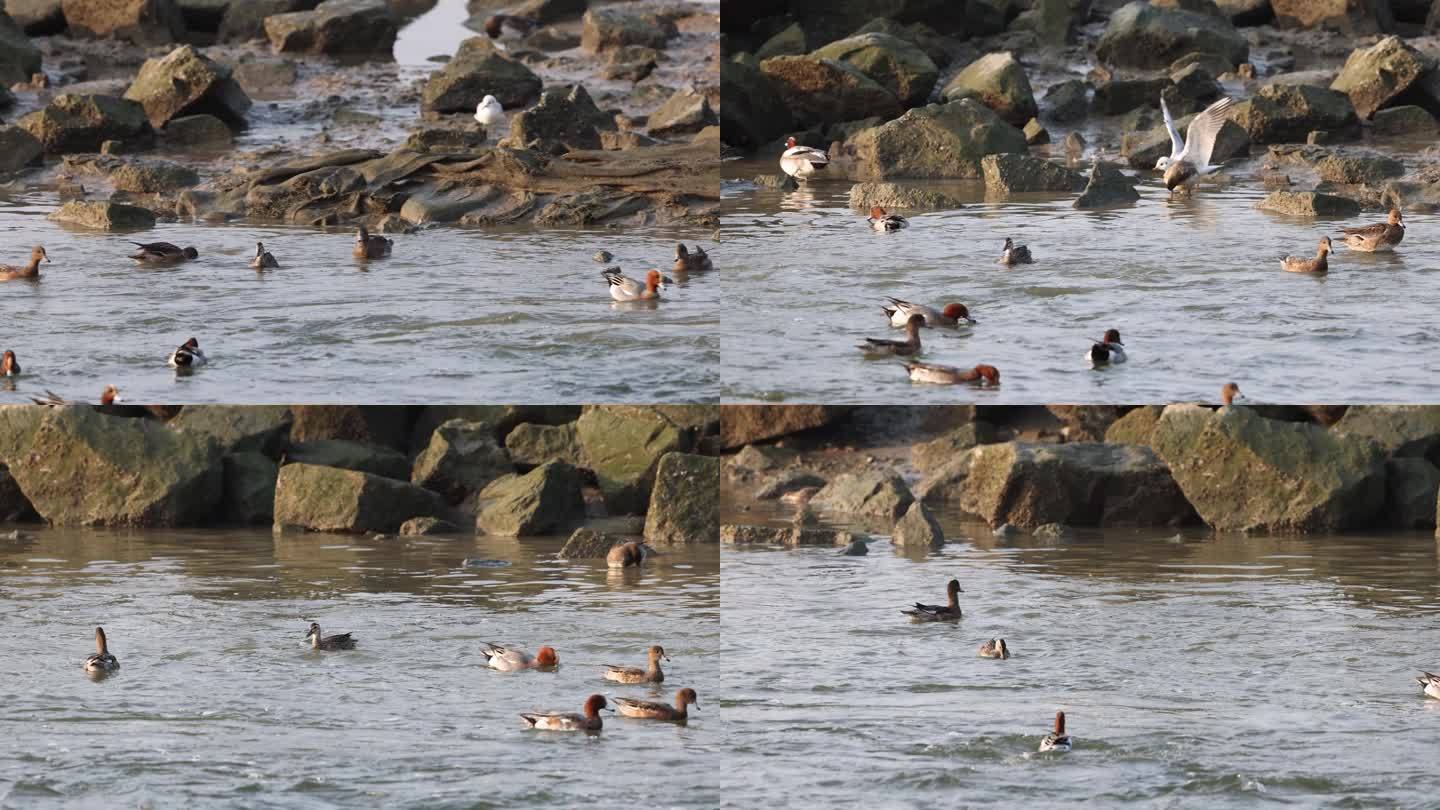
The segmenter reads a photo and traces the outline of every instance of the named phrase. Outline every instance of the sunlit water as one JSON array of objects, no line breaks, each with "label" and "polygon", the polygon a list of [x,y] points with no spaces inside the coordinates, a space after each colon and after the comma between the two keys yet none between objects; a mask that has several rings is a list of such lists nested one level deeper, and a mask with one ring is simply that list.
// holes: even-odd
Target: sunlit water
[{"label": "sunlit water", "polygon": [[[1373,211],[1348,221],[1291,219],[1260,212],[1253,205],[1266,194],[1244,169],[1227,188],[1204,187],[1189,199],[1173,199],[1158,180],[1145,174],[1138,204],[1088,213],[1070,207],[1075,195],[1027,195],[987,201],[980,183],[939,185],[968,204],[960,210],[906,213],[912,226],[896,233],[875,232],[847,203],[850,181],[823,179],[792,193],[757,188],[744,179],[723,184],[728,309],[722,328],[725,399],[851,402],[1151,402],[1215,397],[1223,382],[1237,380],[1248,396],[1262,401],[1427,402],[1440,398],[1434,356],[1440,341],[1428,325],[1440,288],[1436,216],[1406,212],[1407,238],[1394,254],[1353,254],[1337,242],[1328,278],[1283,273],[1277,259],[1288,254],[1313,256],[1320,235],[1384,219]],[[995,390],[912,384],[897,360],[864,361],[855,346],[865,337],[904,337],[888,327],[880,309],[887,296],[934,305],[963,301],[979,324],[969,331],[923,330],[924,361],[967,368],[982,362],[1000,368],[1003,384]],[[1094,372],[1083,355],[1107,328],[1120,329],[1131,362]],[[996,263],[1006,236],[1030,247],[1037,263],[1008,269]],[[726,163],[725,177],[744,178],[777,171],[773,162]]]},{"label": "sunlit water", "polygon": [[[946,805],[1015,807],[1106,806],[1183,807],[1429,807],[1440,788],[1432,761],[1422,756],[1440,731],[1440,701],[1423,696],[1413,676],[1440,665],[1440,563],[1434,538],[1417,534],[1286,539],[1129,531],[1081,532],[1074,541],[998,540],[984,525],[945,522],[951,543],[938,553],[899,553],[882,537],[864,557],[839,556],[834,548],[728,550],[722,553],[725,717],[730,743],[727,770],[748,775],[729,789],[733,807],[754,806],[778,796],[804,796],[814,805],[896,808]],[[944,584],[953,576],[962,586],[962,622],[913,624],[899,612],[913,602],[944,603]],[[1035,753],[1057,710],[1065,710],[1076,747],[1069,755]],[[1014,657],[1005,661],[978,658],[980,643],[1004,636]]]},{"label": "sunlit water", "polygon": [[[713,807],[719,805],[719,561],[714,547],[669,551],[642,573],[610,574],[601,561],[557,561],[558,541],[414,538],[374,541],[335,536],[229,532],[92,533],[49,530],[30,541],[0,541],[0,805],[7,807],[139,806],[402,807],[618,806]],[[528,731],[517,713],[538,709],[576,712],[590,693],[669,701],[684,685],[696,689],[702,708],[685,727],[609,716],[599,736]],[[556,647],[562,664],[556,672],[501,673],[485,668],[476,648],[482,641]],[[643,664],[645,647],[662,643],[672,660],[661,688],[617,685],[600,678],[601,664]],[[104,626],[122,669],[94,683],[81,670],[96,623]],[[328,633],[353,631],[359,643],[355,651],[318,653],[300,640],[313,619]],[[465,556],[506,561],[507,567],[465,567]]]}]

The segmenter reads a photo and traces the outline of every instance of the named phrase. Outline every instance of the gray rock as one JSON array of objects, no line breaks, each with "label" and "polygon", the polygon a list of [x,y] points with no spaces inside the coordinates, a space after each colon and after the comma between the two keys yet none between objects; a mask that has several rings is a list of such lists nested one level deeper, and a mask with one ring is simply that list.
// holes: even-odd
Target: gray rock
[{"label": "gray rock", "polygon": [[581,39],[581,48],[594,52],[635,45],[664,49],[670,39],[678,35],[678,29],[672,21],[665,17],[651,13],[635,12],[620,6],[590,8],[584,15]]},{"label": "gray rock", "polygon": [[1354,405],[1347,409],[1344,416],[1331,428],[1335,434],[1369,439],[1381,446],[1389,456],[1440,458],[1440,406],[1414,405]]},{"label": "gray rock", "polygon": [[762,61],[766,59],[778,56],[786,56],[805,55],[808,51],[806,33],[797,21],[782,29],[764,42],[755,52],[755,58]]},{"label": "gray rock", "polygon": [[170,44],[183,38],[186,29],[178,5],[174,0],[128,0],[122,3],[111,0],[63,0],[62,9],[70,37],[120,39],[146,46]]},{"label": "gray rock", "polygon": [[1424,458],[1392,458],[1386,462],[1386,500],[1383,512],[1390,527],[1401,529],[1436,529],[1437,505],[1437,495],[1440,491],[1440,469]]},{"label": "gray rock", "polygon": [[123,97],[141,104],[152,127],[158,129],[174,118],[189,115],[206,114],[216,116],[237,130],[246,127],[246,114],[251,106],[251,100],[232,76],[230,68],[213,61],[190,46],[185,44],[161,58],[147,60]]},{"label": "gray rock", "polygon": [[1096,54],[1105,64],[1142,69],[1159,69],[1192,52],[1214,53],[1233,64],[1247,62],[1249,53],[1247,41],[1227,20],[1206,14],[1178,9],[1159,8],[1144,2],[1130,2],[1112,14],[1105,30],[1096,46]]},{"label": "gray rock", "polygon": [[579,35],[558,29],[552,26],[542,26],[525,37],[522,41],[522,46],[527,49],[546,52],[554,52],[570,50],[580,46],[581,39]]},{"label": "gray rock", "polygon": [[1324,28],[1350,34],[1371,34],[1383,31],[1393,30],[1394,22],[1388,2],[1372,3],[1351,2],[1347,0],[1270,0],[1277,25],[1290,28]]},{"label": "gray rock", "polygon": [[789,493],[809,488],[822,488],[828,483],[826,479],[808,470],[798,469],[785,471],[770,479],[755,491],[754,498],[761,500],[777,499]]},{"label": "gray rock", "polygon": [[832,152],[832,160],[842,161],[850,176],[866,180],[901,178],[934,179],[959,178],[979,178],[982,174],[980,164],[984,156],[1001,153],[1026,153],[1028,149],[1023,132],[999,118],[992,110],[974,99],[964,99],[960,101],[911,109],[899,118],[858,133]]},{"label": "gray rock", "polygon": [[760,405],[762,406],[721,407],[721,448],[731,449],[837,423],[850,413],[852,408],[843,406],[806,405]]},{"label": "gray rock", "polygon": [[496,490],[494,500],[481,510],[476,524],[482,531],[507,536],[535,536],[562,532],[582,522],[586,518],[580,470],[562,461],[551,461],[498,487],[493,486],[486,491]]},{"label": "gray rock", "polygon": [[1350,217],[1359,213],[1359,205],[1351,199],[1317,192],[1297,192],[1281,190],[1273,192],[1256,204],[1258,209],[1293,217]]},{"label": "gray rock", "polygon": [[614,515],[643,513],[651,498],[651,490],[659,461],[668,453],[682,450],[681,435],[676,425],[655,410],[638,407],[616,406],[597,406],[585,411],[576,424],[578,438],[589,468],[593,471],[609,512]]},{"label": "gray rock", "polygon": [[1071,537],[1073,533],[1070,527],[1062,523],[1052,522],[1037,526],[1032,532],[1033,537],[1045,539],[1065,539]]},{"label": "gray rock", "polygon": [[1389,36],[1372,46],[1359,48],[1352,52],[1330,89],[1347,94],[1359,118],[1369,118],[1379,109],[1406,91],[1418,80],[1436,67],[1435,59],[1415,49],[1396,36]]},{"label": "gray rock", "polygon": [[939,469],[952,461],[968,450],[980,444],[992,443],[996,440],[994,427],[988,422],[974,421],[956,428],[935,439],[913,445],[911,449],[911,462],[921,473],[928,473]]},{"label": "gray rock", "polygon": [[1347,184],[1380,183],[1389,178],[1402,176],[1405,172],[1404,164],[1400,160],[1377,153],[1332,153],[1318,160],[1313,166],[1321,180],[1333,183]]},{"label": "gray rock", "polygon": [[1004,120],[1015,126],[1022,126],[1039,112],[1027,75],[1017,59],[1009,52],[994,52],[977,59],[953,77],[941,92],[942,100],[952,102],[968,98],[977,100],[993,110]]},{"label": "gray rock", "polygon": [[1336,91],[1305,85],[1268,85],[1261,88],[1253,98],[1237,105],[1231,114],[1230,119],[1245,128],[1254,143],[1302,142],[1312,130],[1327,130],[1331,131],[1352,130],[1358,125],[1358,119],[1348,97]]},{"label": "gray rock", "polygon": [[599,130],[616,130],[613,118],[600,111],[583,86],[578,84],[570,87],[562,86],[545,88],[537,105],[515,115],[510,121],[510,140],[521,146],[537,142],[559,142],[572,149],[600,149]]},{"label": "gray rock", "polygon": [[29,81],[32,75],[41,71],[42,65],[41,51],[31,43],[20,26],[3,11],[0,11],[0,86]]},{"label": "gray rock", "polygon": [[1002,194],[1033,192],[1069,192],[1081,190],[1085,184],[1084,178],[1076,172],[1062,166],[1025,154],[1002,153],[984,156],[981,165],[987,191]]},{"label": "gray rock", "polygon": [[558,556],[563,559],[604,559],[612,547],[618,543],[623,542],[622,538],[599,532],[589,528],[582,527],[575,530],[561,549]]},{"label": "gray rock", "polygon": [[1156,107],[1163,91],[1172,86],[1172,81],[1167,77],[1144,79],[1114,79],[1100,82],[1095,86],[1093,107],[1096,112],[1103,115],[1118,115],[1143,106]]},{"label": "gray rock", "polygon": [[422,109],[429,112],[473,114],[478,103],[486,95],[493,95],[507,109],[520,107],[539,97],[542,89],[542,80],[523,63],[495,47],[489,37],[471,37],[462,43],[454,58],[427,80],[421,94]]},{"label": "gray rock", "polygon": [[44,149],[40,142],[26,130],[15,126],[0,126],[0,175],[19,171],[29,166],[39,163],[43,157]]},{"label": "gray rock", "polygon": [[1103,162],[1097,162],[1092,169],[1082,194],[1072,205],[1078,209],[1096,209],[1128,204],[1138,201],[1140,197],[1134,186],[1134,181],[1114,166]]},{"label": "gray rock", "polygon": [[930,505],[946,503],[960,503],[963,498],[965,481],[969,476],[974,448],[961,451],[938,466],[930,469],[914,491],[915,497]]},{"label": "gray rock", "polygon": [[891,92],[907,107],[923,104],[929,96],[938,76],[938,68],[925,51],[909,41],[884,33],[864,33],[830,43],[809,55],[816,59],[833,59],[850,64]]},{"label": "gray rock", "polygon": [[1149,445],[1155,427],[1164,411],[1162,406],[1144,406],[1132,410],[1123,415],[1107,428],[1104,437],[1105,442],[1115,444],[1126,444]]},{"label": "gray rock", "polygon": [[929,509],[921,501],[914,501],[892,529],[892,544],[901,547],[924,548],[937,548],[944,545],[945,541],[943,530]]},{"label": "gray rock", "polygon": [[867,210],[875,206],[891,209],[926,210],[963,208],[963,204],[957,199],[945,193],[926,188],[906,186],[893,183],[875,182],[854,184],[849,193],[849,204],[852,209]]},{"label": "gray rock", "polygon": [[288,406],[230,405],[187,405],[165,425],[171,429],[208,436],[227,454],[261,453],[270,456],[277,456],[287,441],[294,418]]},{"label": "gray rock", "polygon": [[141,193],[149,193],[173,191],[197,185],[201,180],[193,168],[170,161],[150,159],[146,160],[122,160],[108,170],[108,177],[117,190]]},{"label": "gray rock", "polygon": [[513,463],[522,469],[527,470],[552,460],[562,460],[576,466],[584,466],[583,453],[574,422],[561,425],[522,423],[509,432],[505,439],[505,446]]},{"label": "gray rock", "polygon": [[1060,82],[1052,86],[1046,93],[1044,99],[1046,118],[1061,123],[1068,123],[1082,120],[1088,115],[1090,107],[1089,94],[1092,86],[1087,82],[1077,78]]},{"label": "gray rock", "polygon": [[223,460],[224,478],[224,494],[222,505],[225,523],[235,525],[267,525],[273,522],[275,492],[280,466],[272,459],[260,453],[247,451],[226,455]]},{"label": "gray rock", "polygon": [[1385,136],[1408,135],[1427,137],[1434,137],[1440,128],[1435,117],[1422,107],[1410,104],[1378,110],[1373,114],[1371,131],[1375,134]]},{"label": "gray rock", "polygon": [[398,31],[399,19],[384,0],[326,0],[313,10],[271,15],[264,20],[265,31],[274,51],[356,56],[387,61],[393,59],[393,47]]},{"label": "gray rock", "polygon": [[281,467],[276,486],[274,518],[276,528],[299,528],[313,531],[354,533],[395,532],[408,520],[415,517],[445,515],[444,502],[434,493],[404,481],[359,471],[292,462]]},{"label": "gray rock", "polygon": [[720,67],[720,82],[725,91],[725,101],[719,113],[723,141],[739,148],[752,149],[775,140],[794,124],[790,111],[776,92],[769,79],[756,66],[725,60]]},{"label": "gray rock", "polygon": [[5,13],[27,34],[33,36],[53,35],[63,32],[66,27],[61,0],[5,0],[0,5]]},{"label": "gray rock", "polygon": [[264,20],[270,16],[313,9],[316,4],[314,0],[242,0],[238,2],[231,2],[226,8],[218,28],[217,39],[222,42],[239,42],[266,38]]},{"label": "gray rock", "polygon": [[1048,144],[1050,141],[1050,134],[1037,119],[1032,118],[1023,128],[1023,132],[1026,138],[1027,144],[1031,145]]},{"label": "gray rock", "polygon": [[671,452],[662,457],[657,467],[645,523],[644,538],[655,545],[718,542],[719,512],[719,461],[715,458],[685,453]]},{"label": "gray rock", "polygon": [[692,86],[680,88],[659,108],[648,117],[647,128],[652,135],[663,138],[698,132],[708,126],[714,125],[718,120],[705,95]]},{"label": "gray rock", "polygon": [[867,470],[863,472],[841,474],[830,481],[811,499],[810,505],[816,509],[850,514],[879,516],[891,520],[898,519],[915,499],[901,478],[892,471]]},{"label": "gray rock", "polygon": [[208,114],[197,114],[178,117],[171,120],[165,125],[163,134],[168,144],[183,146],[228,146],[233,140],[232,130],[219,118]]},{"label": "gray rock", "polygon": [[370,442],[336,439],[321,439],[301,442],[291,445],[287,455],[289,460],[296,463],[364,472],[370,474],[409,482],[411,475],[411,465],[405,455],[391,448]]},{"label": "gray rock", "polygon": [[454,534],[459,532],[458,527],[448,521],[432,516],[423,516],[410,519],[402,523],[398,531],[399,535],[403,537],[410,536],[423,536],[447,534]]},{"label": "gray rock", "polygon": [[47,106],[20,119],[18,125],[37,139],[47,153],[97,152],[105,140],[129,141],[149,131],[149,126],[142,106],[136,102],[111,96],[62,94],[53,99]]},{"label": "gray rock", "polygon": [[725,524],[720,527],[720,543],[731,545],[746,545],[759,544],[792,546],[850,546],[857,542],[863,543],[869,541],[866,536],[841,530],[803,527],[777,527],[735,524]]},{"label": "gray rock", "polygon": [[93,201],[73,200],[63,204],[60,209],[48,215],[47,219],[83,228],[111,231],[128,230],[147,230],[155,226],[155,215],[149,210],[136,206],[106,201]]},{"label": "gray rock", "polygon": [[428,447],[415,458],[410,477],[411,481],[439,494],[453,504],[457,504],[501,476],[515,472],[508,453],[497,444],[492,426],[487,423],[452,419],[441,424],[434,432]]},{"label": "gray rock", "polygon": [[804,126],[819,124],[833,124],[875,116],[888,120],[901,115],[902,105],[894,93],[850,64],[832,59],[821,59],[810,56],[784,56],[768,59],[761,63],[760,70],[783,103],[788,107],[796,124]]}]

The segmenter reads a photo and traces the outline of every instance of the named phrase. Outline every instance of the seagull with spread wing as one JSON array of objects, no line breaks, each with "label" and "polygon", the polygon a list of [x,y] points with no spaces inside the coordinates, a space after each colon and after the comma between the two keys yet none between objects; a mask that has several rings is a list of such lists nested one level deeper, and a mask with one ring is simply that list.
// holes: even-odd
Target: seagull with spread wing
[{"label": "seagull with spread wing", "polygon": [[1217,137],[1234,103],[1233,99],[1226,97],[1217,100],[1196,116],[1189,125],[1184,140],[1179,133],[1162,96],[1160,103],[1165,125],[1172,141],[1172,153],[1168,156],[1163,156],[1157,160],[1155,170],[1164,172],[1164,180],[1168,189],[1172,190],[1191,183],[1197,178],[1216,172],[1221,166],[1211,164]]}]

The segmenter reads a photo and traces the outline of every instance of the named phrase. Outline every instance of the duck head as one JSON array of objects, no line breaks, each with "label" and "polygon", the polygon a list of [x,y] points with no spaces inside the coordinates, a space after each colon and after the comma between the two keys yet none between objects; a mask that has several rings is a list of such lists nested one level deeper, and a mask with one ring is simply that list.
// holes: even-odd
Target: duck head
[{"label": "duck head", "polygon": [[1229,382],[1224,385],[1221,390],[1221,400],[1224,405],[1231,405],[1236,399],[1243,399],[1239,386],[1233,382]]},{"label": "duck head", "polygon": [[51,262],[45,249],[43,246],[37,245],[32,250],[31,258],[32,262],[37,262],[43,258],[47,263]]},{"label": "duck head", "polygon": [[968,308],[964,305],[959,303],[946,304],[942,311],[944,317],[957,321],[964,320],[973,323],[977,322],[969,315]]},{"label": "duck head", "polygon": [[310,625],[303,638],[304,640],[309,641],[313,640],[318,641],[321,637],[321,629],[318,622],[312,622]]},{"label": "duck head", "polygon": [[197,249],[192,246],[187,246],[182,251],[182,253],[186,259],[192,260],[198,258],[199,255]]},{"label": "duck head", "polygon": [[670,661],[662,646],[658,645],[654,645],[648,649],[648,658],[652,664],[658,660],[663,658],[666,662]]},{"label": "duck head", "polygon": [[102,405],[109,405],[123,401],[119,394],[118,388],[113,385],[107,385],[104,389],[100,401]]},{"label": "duck head", "polygon": [[20,369],[16,355],[12,350],[5,350],[0,358],[0,376],[9,376],[19,373]]},{"label": "duck head", "polygon": [[544,646],[539,649],[536,658],[536,662],[538,666],[547,667],[557,666],[559,662],[557,653],[554,648],[548,646]]},{"label": "duck head", "polygon": [[1403,219],[1402,212],[1397,208],[1391,208],[1388,215],[1388,223],[1391,225],[1398,225],[1403,224]]},{"label": "duck head", "polygon": [[357,227],[356,242],[362,244],[367,242],[369,238],[369,233],[367,228],[363,225]]},{"label": "duck head", "polygon": [[1054,724],[1054,734],[1057,736],[1065,736],[1065,713],[1059,710],[1056,714]]},{"label": "duck head", "polygon": [[1000,382],[1000,373],[996,367],[982,364],[974,367],[973,371],[984,381],[990,385],[998,385]]},{"label": "duck head", "polygon": [[601,695],[596,694],[591,696],[585,701],[584,708],[584,715],[591,718],[597,717],[600,711],[608,708],[608,704],[605,697]]},{"label": "duck head", "polygon": [[676,694],[676,702],[677,706],[685,706],[694,705],[697,710],[700,708],[698,702],[698,696],[694,689],[688,687],[679,690]]},{"label": "duck head", "polygon": [[797,141],[795,137],[791,136],[787,138],[785,146],[787,150],[796,146],[797,146]]},{"label": "duck head", "polygon": [[879,220],[886,217],[887,213],[883,207],[875,206],[870,209],[870,219]]},{"label": "duck head", "polygon": [[1332,251],[1332,243],[1329,236],[1322,236],[1318,244],[1318,249],[1317,256],[1324,256]]},{"label": "duck head", "polygon": [[959,593],[964,592],[957,579],[951,579],[947,585],[947,595],[953,600],[957,599]]},{"label": "duck head", "polygon": [[1105,331],[1102,342],[1107,343],[1111,343],[1123,346],[1124,345],[1118,330],[1112,328]]}]

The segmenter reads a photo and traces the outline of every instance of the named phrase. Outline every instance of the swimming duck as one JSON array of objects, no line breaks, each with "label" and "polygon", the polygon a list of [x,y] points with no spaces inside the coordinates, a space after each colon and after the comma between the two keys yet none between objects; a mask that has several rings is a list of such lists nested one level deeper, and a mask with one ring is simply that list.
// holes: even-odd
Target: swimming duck
[{"label": "swimming duck", "polygon": [[1288,272],[1324,274],[1328,272],[1328,255],[1332,249],[1330,237],[1326,236],[1320,238],[1316,256],[1312,259],[1293,256],[1287,256],[1281,260],[1282,269]]},{"label": "swimming duck", "polygon": [[1422,675],[1417,677],[1417,681],[1422,685],[1424,694],[1434,698],[1440,699],[1440,676],[1427,672],[1422,671]]},{"label": "swimming duck", "polygon": [[1072,750],[1072,740],[1065,730],[1065,715],[1063,711],[1056,713],[1053,732],[1042,738],[1038,751],[1043,752],[1068,752]]},{"label": "swimming duck", "polygon": [[391,255],[393,247],[393,240],[382,236],[371,235],[365,226],[361,225],[357,229],[356,239],[352,251],[353,257],[365,259],[386,257]]},{"label": "swimming duck", "polygon": [[1223,405],[1227,406],[1232,405],[1236,400],[1245,399],[1241,393],[1238,384],[1230,382],[1222,386],[1221,393],[1221,400]]},{"label": "swimming duck", "polygon": [[1006,237],[999,263],[1006,265],[1025,264],[1033,263],[1033,259],[1028,246],[1014,244],[1012,239]]},{"label": "swimming duck", "polygon": [[659,299],[661,292],[671,280],[661,276],[658,270],[647,271],[645,283],[626,277],[619,268],[607,268],[601,274],[608,281],[610,294],[613,300],[622,302]]},{"label": "swimming duck", "polygon": [[28,263],[24,266],[0,265],[0,281],[23,279],[36,279],[40,278],[39,265],[42,259],[47,262],[51,261],[46,253],[45,248],[37,245],[33,249]]},{"label": "swimming duck", "polygon": [[1123,363],[1127,361],[1127,356],[1118,329],[1108,329],[1100,342],[1094,343],[1085,356],[1093,367]]},{"label": "swimming duck", "polygon": [[486,658],[487,666],[500,671],[517,671],[526,669],[558,666],[558,655],[552,647],[542,646],[534,657],[518,649],[483,642],[480,653]]},{"label": "swimming duck", "polygon": [[354,649],[356,642],[352,637],[351,633],[338,634],[329,636],[322,636],[320,625],[313,621],[303,639],[310,641],[313,649],[322,650],[345,650]]},{"label": "swimming duck", "polygon": [[586,699],[583,709],[583,714],[567,713],[523,713],[519,715],[527,722],[528,727],[540,730],[571,731],[600,731],[603,725],[599,712],[608,706],[605,697],[597,694]]},{"label": "swimming duck", "polygon": [[5,350],[0,358],[0,376],[7,377],[18,376],[22,371],[15,354],[12,350]]},{"label": "swimming duck", "polygon": [[119,663],[115,656],[109,653],[106,635],[102,628],[97,626],[95,630],[95,640],[97,652],[87,657],[84,664],[84,670],[88,672],[111,672],[119,669]]},{"label": "swimming duck", "polygon": [[497,127],[505,122],[504,109],[500,102],[492,95],[486,95],[477,105],[474,119],[481,125],[488,129]]},{"label": "swimming duck", "polygon": [[1397,208],[1390,208],[1386,223],[1379,223],[1358,228],[1342,228],[1345,244],[1350,249],[1367,252],[1390,251],[1401,242],[1406,232],[1401,211]]},{"label": "swimming duck", "polygon": [[646,669],[605,665],[603,677],[607,680],[623,683],[658,683],[664,681],[664,674],[660,666],[660,659],[670,660],[660,645],[653,645],[648,650],[648,665]]},{"label": "swimming duck", "polygon": [[1163,177],[1167,189],[1172,190],[1192,183],[1200,177],[1216,172],[1221,167],[1210,163],[1218,136],[1234,103],[1233,99],[1224,97],[1214,102],[1193,118],[1187,129],[1186,138],[1181,138],[1162,96],[1161,101],[1162,115],[1172,143],[1172,154],[1158,158],[1155,169],[1164,172]]},{"label": "swimming duck", "polygon": [[137,251],[129,257],[138,264],[147,265],[173,265],[198,258],[198,251],[193,247],[188,246],[183,249],[171,243],[165,242],[146,243],[130,242],[138,247]]},{"label": "swimming duck", "polygon": [[614,699],[618,714],[626,717],[684,723],[688,718],[688,706],[692,704],[699,710],[698,697],[692,688],[684,688],[677,691],[673,706],[658,702],[621,698]]},{"label": "swimming duck", "polygon": [[644,560],[655,553],[653,548],[646,543],[640,542],[628,542],[611,547],[607,553],[607,563],[609,567],[614,568],[637,567],[643,564]]},{"label": "swimming duck", "polygon": [[1004,639],[996,638],[983,643],[980,647],[978,653],[979,657],[988,658],[1009,659],[1008,647]]},{"label": "swimming duck", "polygon": [[263,242],[256,242],[256,253],[250,264],[251,267],[257,269],[270,269],[279,267],[278,262],[272,254],[264,248]]},{"label": "swimming duck", "polygon": [[[50,390],[46,390],[44,398],[31,397],[31,401],[35,404],[50,407],[63,407],[71,403]],[[100,401],[101,411],[119,402],[123,402],[115,385],[108,385],[104,388]]]},{"label": "swimming duck", "polygon": [[925,317],[920,314],[912,314],[907,320],[905,325],[907,336],[905,340],[901,341],[872,338],[866,338],[864,343],[857,346],[869,356],[911,356],[918,355],[922,349],[919,333],[920,328],[925,325]]},{"label": "swimming duck", "polygon": [[910,362],[905,365],[911,382],[938,384],[955,384],[975,382],[991,386],[998,385],[1000,381],[1000,374],[994,366],[980,364],[968,370],[950,366],[917,362]]},{"label": "swimming duck", "polygon": [[498,39],[508,33],[517,36],[526,36],[539,25],[538,20],[528,17],[504,14],[493,14],[484,22],[484,31],[492,39]]},{"label": "swimming duck", "polygon": [[714,269],[711,261],[704,249],[697,245],[692,253],[682,242],[676,245],[675,260],[672,271],[677,273],[708,272]]},{"label": "swimming duck", "polygon": [[902,216],[895,214],[888,214],[883,207],[876,206],[871,208],[869,220],[867,220],[873,229],[881,231],[896,231],[909,226],[908,220]]},{"label": "swimming duck", "polygon": [[180,369],[196,368],[206,364],[207,358],[199,347],[197,338],[192,337],[172,352],[167,361],[168,365]]},{"label": "swimming duck", "polygon": [[830,161],[827,152],[806,146],[799,145],[794,137],[788,137],[786,144],[786,149],[782,154],[780,165],[783,172],[799,181],[807,180],[808,176],[827,167]]},{"label": "swimming duck", "polygon": [[916,304],[892,297],[886,297],[893,306],[888,307],[882,306],[882,310],[893,327],[905,327],[911,315],[923,316],[925,325],[929,327],[956,327],[962,325],[971,325],[977,323],[969,314],[968,308],[960,303],[952,303],[945,305],[943,309],[938,311],[928,306]]},{"label": "swimming duck", "polygon": [[957,620],[962,618],[962,612],[958,602],[958,594],[963,592],[957,579],[951,579],[947,585],[947,604],[943,606],[923,604],[916,602],[913,609],[902,610],[902,613],[920,621],[934,621]]}]

